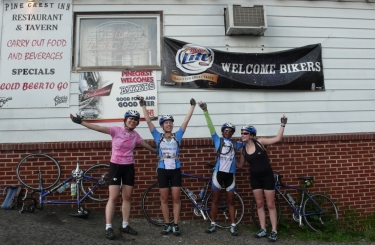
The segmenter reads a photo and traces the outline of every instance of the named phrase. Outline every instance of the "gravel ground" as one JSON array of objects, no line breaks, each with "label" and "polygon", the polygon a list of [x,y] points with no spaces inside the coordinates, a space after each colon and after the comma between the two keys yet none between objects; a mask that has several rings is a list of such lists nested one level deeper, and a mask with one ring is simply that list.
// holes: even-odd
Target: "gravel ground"
[{"label": "gravel ground", "polygon": [[[271,244],[265,239],[257,239],[253,237],[253,231],[250,231],[243,226],[239,226],[239,230],[240,236],[234,237],[230,235],[229,230],[219,229],[214,234],[208,234],[204,233],[205,228],[209,225],[209,222],[199,221],[184,221],[180,222],[181,236],[177,237],[170,235],[164,236],[160,234],[162,228],[151,225],[144,219],[131,219],[130,225],[140,233],[136,236],[132,236],[127,234],[120,235],[119,229],[121,218],[120,214],[116,213],[113,222],[116,236],[116,240],[107,240],[105,237],[105,220],[103,211],[92,211],[88,219],[76,218],[69,216],[69,213],[74,213],[75,209],[71,209],[66,207],[50,206],[45,206],[44,210],[37,210],[33,213],[25,213],[21,214],[16,210],[0,210],[1,215],[0,222],[0,244],[15,245],[15,244],[40,245],[54,244],[52,245],[67,244],[71,245],[78,244],[82,245],[109,244],[132,244],[153,245],[176,244],[199,244],[203,245],[208,244],[222,245],[233,244]],[[280,237],[276,244],[321,244],[321,242],[305,242],[297,241],[292,238]],[[362,242],[357,244],[371,244]],[[335,244],[333,243],[323,243],[326,244]]]}]

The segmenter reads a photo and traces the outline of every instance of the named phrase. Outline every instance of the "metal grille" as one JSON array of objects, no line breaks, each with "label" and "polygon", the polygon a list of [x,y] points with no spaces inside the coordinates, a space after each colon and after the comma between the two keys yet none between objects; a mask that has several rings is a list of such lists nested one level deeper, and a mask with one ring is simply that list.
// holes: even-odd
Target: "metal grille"
[{"label": "metal grille", "polygon": [[264,26],[265,24],[263,11],[263,7],[261,6],[247,7],[242,7],[238,5],[237,6],[233,6],[233,12],[234,26]]}]

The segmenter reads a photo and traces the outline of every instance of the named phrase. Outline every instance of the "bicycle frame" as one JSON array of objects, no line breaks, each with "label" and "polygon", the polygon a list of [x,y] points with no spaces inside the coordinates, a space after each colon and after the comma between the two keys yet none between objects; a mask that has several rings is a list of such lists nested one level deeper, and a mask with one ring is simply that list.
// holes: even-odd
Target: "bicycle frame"
[{"label": "bicycle frame", "polygon": [[[303,226],[302,221],[302,217],[307,216],[318,215],[322,215],[323,211],[319,205],[312,197],[312,196],[306,188],[306,183],[302,188],[300,187],[290,186],[281,182],[281,178],[282,176],[278,173],[276,174],[275,175],[275,190],[287,203],[292,210],[294,214],[298,216],[298,218],[299,226]],[[286,195],[282,192],[281,188],[291,189],[296,190],[301,193],[301,200],[299,204],[299,206],[296,206],[290,202]],[[319,212],[304,214],[303,214],[302,210],[302,206],[304,202],[305,198],[305,196],[313,202],[319,210]]]},{"label": "bicycle frame", "polygon": [[204,204],[207,197],[207,192],[212,184],[212,179],[213,171],[211,174],[210,178],[206,178],[182,172],[182,176],[185,177],[192,178],[200,180],[205,181],[207,182],[205,186],[205,191],[203,197],[200,201],[200,204],[199,204],[191,197],[189,195],[185,189],[186,188],[181,188],[181,189],[183,193],[190,201],[197,210],[199,210],[204,220],[207,220],[207,216],[203,213],[206,211],[212,210],[209,208],[204,208]]},{"label": "bicycle frame", "polygon": [[[22,208],[19,213],[25,212],[23,211],[33,212],[35,208],[43,211],[43,204],[73,204],[78,205],[78,213],[85,212],[89,211],[81,207],[81,203],[87,199],[89,195],[93,194],[105,181],[106,173],[105,173],[99,178],[95,178],[84,174],[83,170],[80,169],[78,160],[76,169],[72,170],[72,175],[57,186],[51,188],[51,190],[46,190],[44,187],[42,174],[40,168],[38,170],[38,177],[39,183],[38,190],[34,191],[28,196],[28,189],[26,192],[25,196],[22,200],[24,201]],[[62,186],[69,182],[75,178],[76,186],[76,197],[77,197],[76,201],[47,200],[44,199],[52,193]],[[87,191],[85,195],[81,199],[80,195],[81,183],[82,179],[95,183],[95,185]],[[37,192],[39,193],[38,201],[39,199],[39,206],[37,200],[32,195]],[[26,200],[32,200],[33,204],[26,206]]]}]

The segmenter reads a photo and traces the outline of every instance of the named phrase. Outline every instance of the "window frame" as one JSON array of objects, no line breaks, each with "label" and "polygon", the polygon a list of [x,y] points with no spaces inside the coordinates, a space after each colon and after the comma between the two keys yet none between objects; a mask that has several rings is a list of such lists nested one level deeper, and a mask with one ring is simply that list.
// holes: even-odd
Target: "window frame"
[{"label": "window frame", "polygon": [[[149,11],[145,12],[74,12],[73,44],[74,43],[72,55],[72,65],[73,63],[72,71],[96,71],[101,70],[106,71],[113,70],[111,71],[126,70],[162,70],[162,48],[163,26],[163,11]],[[157,35],[155,41],[157,49],[156,53],[157,59],[157,65],[145,65],[123,66],[84,66],[80,65],[81,49],[80,51],[81,41],[80,24],[82,19],[109,19],[111,18],[116,19],[123,18],[123,20],[134,18],[155,18]],[[151,37],[149,41],[153,41]]]}]

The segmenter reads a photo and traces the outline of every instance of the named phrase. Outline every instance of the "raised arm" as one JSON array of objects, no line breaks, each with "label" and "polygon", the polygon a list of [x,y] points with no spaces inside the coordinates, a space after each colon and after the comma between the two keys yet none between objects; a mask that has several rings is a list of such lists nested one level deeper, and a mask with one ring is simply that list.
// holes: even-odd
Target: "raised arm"
[{"label": "raised arm", "polygon": [[155,127],[151,120],[151,119],[147,111],[146,106],[146,102],[143,97],[141,99],[140,97],[140,101],[139,103],[141,107],[146,121],[150,131],[151,132],[153,131]]},{"label": "raised arm", "polygon": [[281,125],[277,135],[275,137],[269,138],[259,138],[258,140],[261,144],[266,145],[270,145],[278,142],[282,140],[283,135],[286,123],[287,123],[287,118],[284,114],[281,118]]},{"label": "raised arm", "polygon": [[207,109],[207,105],[206,103],[201,101],[202,102],[198,102],[198,104],[202,110],[203,110],[204,114],[207,124],[208,127],[211,135],[214,135],[216,132],[211,119]]},{"label": "raised arm", "polygon": [[70,116],[71,120],[75,123],[80,124],[85,127],[93,130],[107,134],[110,134],[110,131],[108,127],[101,126],[89,123],[85,121],[82,121],[82,119],[77,113],[75,118],[71,113]]},{"label": "raised arm", "polygon": [[190,120],[196,105],[196,102],[194,98],[193,97],[190,101],[191,106],[182,124],[181,125],[182,130],[185,132],[188,124]]},{"label": "raised arm", "polygon": [[140,144],[140,146],[141,146],[149,150],[154,153],[158,152],[157,151],[156,149],[152,147],[147,143],[143,140],[142,140]]}]

